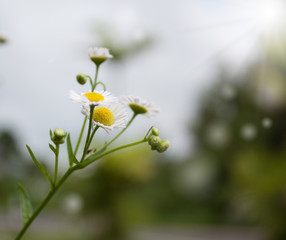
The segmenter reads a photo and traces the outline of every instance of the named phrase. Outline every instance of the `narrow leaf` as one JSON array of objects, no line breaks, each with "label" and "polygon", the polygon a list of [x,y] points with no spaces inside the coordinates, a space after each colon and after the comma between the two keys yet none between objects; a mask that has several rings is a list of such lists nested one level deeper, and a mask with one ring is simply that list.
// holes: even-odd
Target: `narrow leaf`
[{"label": "narrow leaf", "polygon": [[49,134],[50,132],[50,136],[52,139],[53,135],[52,130],[50,130]]},{"label": "narrow leaf", "polygon": [[50,148],[54,153],[56,156],[57,152],[54,146],[50,144],[49,145]]},{"label": "narrow leaf", "polygon": [[51,178],[45,169],[41,164],[35,157],[34,154],[31,149],[27,144],[26,146],[29,152],[31,157],[40,170],[41,170],[42,174],[46,177],[51,184],[52,186],[53,184],[53,182]]},{"label": "narrow leaf", "polygon": [[33,212],[32,205],[28,194],[27,193],[24,189],[22,185],[19,184],[18,186],[19,186],[20,199],[21,209],[23,223],[25,224],[29,219],[32,216]]},{"label": "narrow leaf", "polygon": [[70,139],[70,134],[68,134],[67,139],[67,149],[68,153],[69,161],[70,166],[72,166],[73,162],[74,163],[78,164],[79,163],[75,156],[73,152],[72,145]]}]

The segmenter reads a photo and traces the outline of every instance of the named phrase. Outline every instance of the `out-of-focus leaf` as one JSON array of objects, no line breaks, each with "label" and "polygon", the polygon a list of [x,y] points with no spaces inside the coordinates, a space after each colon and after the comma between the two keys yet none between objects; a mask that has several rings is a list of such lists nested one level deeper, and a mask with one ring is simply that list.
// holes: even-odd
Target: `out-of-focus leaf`
[{"label": "out-of-focus leaf", "polygon": [[31,149],[27,144],[26,146],[29,152],[31,157],[40,170],[41,170],[42,174],[46,177],[51,184],[52,186],[53,184],[53,182],[51,178],[45,169],[41,164],[35,157],[34,154]]},{"label": "out-of-focus leaf", "polygon": [[49,145],[50,148],[54,153],[56,156],[57,152],[55,148],[55,147],[50,144]]},{"label": "out-of-focus leaf", "polygon": [[25,190],[24,190],[23,186],[19,184],[20,200],[21,208],[22,218],[24,225],[27,222],[32,215],[33,213],[32,204],[30,200],[29,196]]},{"label": "out-of-focus leaf", "polygon": [[68,134],[67,139],[67,149],[68,153],[69,161],[70,166],[72,166],[73,163],[77,164],[79,163],[74,154],[73,155],[73,151],[70,139],[70,134]]}]

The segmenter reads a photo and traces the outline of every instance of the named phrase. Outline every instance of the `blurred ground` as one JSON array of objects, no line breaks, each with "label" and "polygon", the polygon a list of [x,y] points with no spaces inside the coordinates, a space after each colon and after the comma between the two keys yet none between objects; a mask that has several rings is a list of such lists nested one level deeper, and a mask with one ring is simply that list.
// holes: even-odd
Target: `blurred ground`
[{"label": "blurred ground", "polygon": [[[263,240],[265,239],[261,230],[255,228],[237,227],[225,227],[221,226],[215,227],[198,227],[166,226],[138,226],[131,229],[132,240],[148,240],[152,239],[163,240],[243,240]],[[38,220],[37,220],[29,232],[29,238],[22,238],[32,240],[36,239],[47,240],[67,239],[71,240],[76,239],[88,240],[93,239],[84,236],[88,236],[89,228],[94,224],[94,220],[82,219],[79,227],[76,220],[73,222],[66,218],[59,217],[58,215],[52,215]],[[11,218],[7,224],[7,218],[2,216],[0,219],[0,234],[1,240],[7,240],[13,238],[12,230],[16,230],[16,224],[11,221]],[[77,228],[72,228],[71,225],[77,225]]]}]

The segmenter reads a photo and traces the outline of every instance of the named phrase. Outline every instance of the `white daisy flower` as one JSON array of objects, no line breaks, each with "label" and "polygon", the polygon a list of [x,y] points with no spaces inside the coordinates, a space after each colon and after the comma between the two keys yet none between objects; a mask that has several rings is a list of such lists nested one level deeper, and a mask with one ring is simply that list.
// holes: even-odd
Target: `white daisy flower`
[{"label": "white daisy flower", "polygon": [[77,102],[81,104],[82,105],[89,105],[87,106],[93,105],[97,106],[98,105],[109,104],[114,102],[117,101],[117,98],[111,95],[111,93],[106,91],[90,92],[89,92],[78,94],[75,92],[71,90],[69,94],[70,99],[74,102]]},{"label": "white daisy flower", "polygon": [[106,60],[110,58],[114,58],[113,57],[109,52],[109,49],[105,48],[95,47],[96,48],[91,48],[88,50],[88,54],[90,58],[94,63],[98,65],[105,61]]},{"label": "white daisy flower", "polygon": [[143,100],[139,97],[133,96],[124,96],[120,98],[121,102],[129,106],[134,113],[137,114],[142,114],[148,116],[153,116],[159,113],[160,111],[154,104],[145,100]]},{"label": "white daisy flower", "polygon": [[[94,108],[93,115],[93,124],[96,126],[102,127],[104,129],[108,132],[116,128],[125,128],[128,120],[128,115],[127,111],[123,108],[122,104],[118,103],[115,103],[111,105],[107,107],[108,106],[99,106]],[[89,118],[90,118],[90,107],[86,105],[82,105],[82,113],[85,115]]]}]

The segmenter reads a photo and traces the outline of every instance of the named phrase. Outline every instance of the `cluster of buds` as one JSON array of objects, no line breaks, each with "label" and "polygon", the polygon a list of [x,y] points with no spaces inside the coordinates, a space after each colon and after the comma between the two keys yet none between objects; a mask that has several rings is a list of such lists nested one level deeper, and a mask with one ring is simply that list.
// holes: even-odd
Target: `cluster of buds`
[{"label": "cluster of buds", "polygon": [[65,138],[67,134],[64,130],[60,128],[56,128],[52,134],[52,131],[50,131],[50,137],[53,142],[57,145],[58,144],[63,144],[65,142]]},{"label": "cluster of buds", "polygon": [[157,128],[153,127],[152,126],[152,130],[149,136],[148,137],[148,142],[151,147],[151,150],[155,150],[161,153],[166,151],[170,145],[170,142],[167,140],[161,140],[161,138],[159,136],[159,130]]}]

